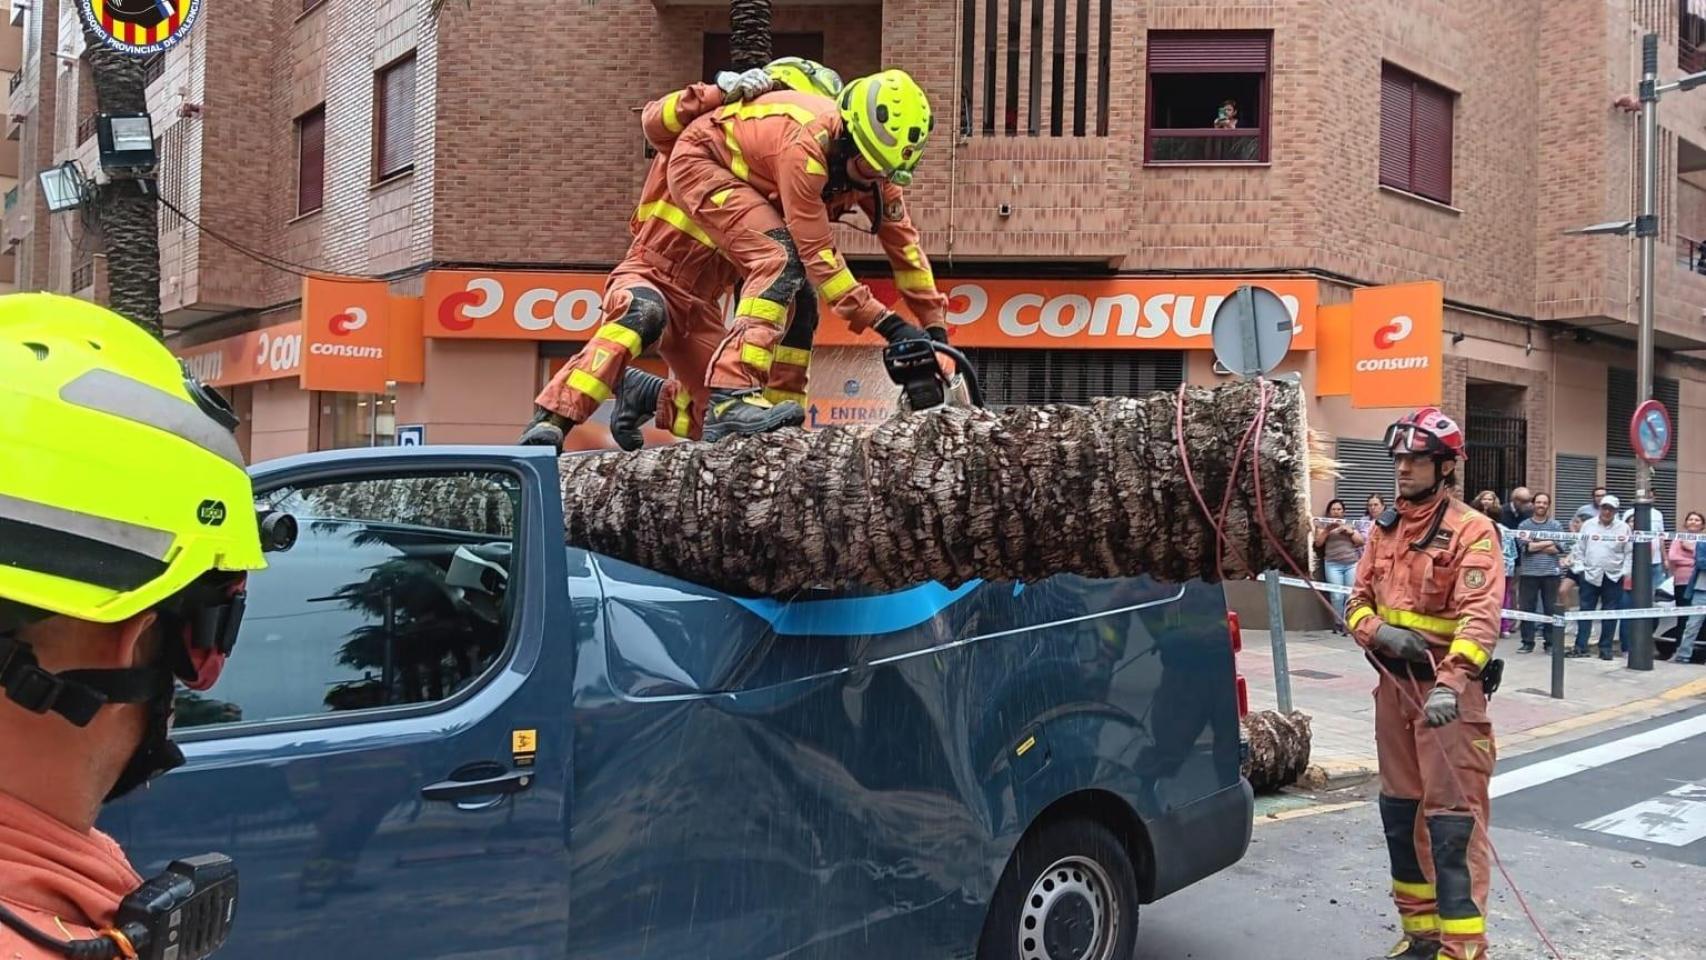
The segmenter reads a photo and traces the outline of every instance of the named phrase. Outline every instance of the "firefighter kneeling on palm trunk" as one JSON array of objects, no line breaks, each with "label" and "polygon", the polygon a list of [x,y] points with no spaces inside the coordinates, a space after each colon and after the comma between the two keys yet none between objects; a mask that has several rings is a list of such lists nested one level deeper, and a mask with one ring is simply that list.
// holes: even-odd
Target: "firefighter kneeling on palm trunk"
[{"label": "firefighter kneeling on palm trunk", "polygon": [[1393,892],[1404,935],[1387,957],[1403,960],[1476,960],[1485,956],[1489,853],[1487,837],[1489,786],[1496,755],[1486,700],[1499,665],[1491,656],[1497,639],[1504,582],[1500,537],[1491,520],[1456,497],[1458,460],[1464,456],[1463,432],[1453,420],[1429,406],[1391,425],[1384,440],[1395,463],[1399,499],[1373,525],[1347,606],[1347,626],[1358,643],[1383,666],[1374,696],[1381,813],[1391,861]]}]

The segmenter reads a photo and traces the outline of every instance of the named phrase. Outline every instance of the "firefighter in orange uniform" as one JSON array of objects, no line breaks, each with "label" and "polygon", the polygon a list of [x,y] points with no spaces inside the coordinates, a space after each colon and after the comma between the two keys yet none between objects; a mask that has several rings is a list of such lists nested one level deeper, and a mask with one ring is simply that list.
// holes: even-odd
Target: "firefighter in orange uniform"
[{"label": "firefighter in orange uniform", "polygon": [[[742,273],[744,285],[731,332],[718,347],[707,376],[712,404],[705,417],[707,440],[725,419],[746,417],[745,406],[768,409],[774,405],[764,392],[789,323],[789,307],[808,282],[856,332],[872,327],[888,341],[931,337],[946,343],[945,309],[925,320],[930,332],[894,313],[853,276],[831,239],[829,194],[834,178],[843,173],[855,182],[903,187],[910,183],[933,123],[927,96],[904,71],[889,70],[848,83],[837,100],[779,90],[750,104],[727,106],[689,125],[669,160],[669,189],[678,205],[706,230]],[[904,279],[922,299],[937,297],[927,262],[915,242],[902,256],[910,275]],[[887,213],[898,194],[885,189],[883,213]],[[771,388],[790,392],[786,382]]]},{"label": "firefighter in orange uniform", "polygon": [[1489,855],[1486,832],[1495,747],[1487,710],[1487,676],[1496,680],[1499,665],[1491,656],[1497,639],[1504,579],[1500,537],[1491,520],[1454,496],[1465,439],[1459,426],[1431,406],[1402,418],[1387,431],[1386,444],[1395,462],[1399,499],[1373,525],[1347,606],[1346,624],[1355,640],[1385,667],[1374,695],[1381,791],[1379,803],[1392,866],[1393,892],[1404,935],[1387,957],[1405,960],[1476,960],[1485,956]]},{"label": "firefighter in orange uniform", "polygon": [[[641,118],[646,139],[659,152],[648,171],[630,227],[632,242],[624,259],[608,277],[602,309],[603,322],[587,345],[558,373],[536,399],[536,411],[520,442],[561,448],[566,432],[590,418],[602,402],[618,395],[645,404],[639,416],[618,406],[612,431],[623,446],[625,429],[638,441],[640,420],[651,420],[655,406],[671,411],[663,426],[685,437],[709,399],[700,379],[725,331],[716,299],[736,281],[736,273],[710,236],[670,201],[666,176],[668,159],[679,135],[694,118],[730,103],[752,99],[776,86],[828,94],[840,90],[840,78],[821,64],[799,58],[781,58],[763,68],[718,76],[718,84],[695,84],[646,105]],[[776,405],[723,424],[725,432],[754,433],[802,423],[805,412],[797,405]],[[653,344],[682,379],[662,390],[663,380],[628,365]]]}]

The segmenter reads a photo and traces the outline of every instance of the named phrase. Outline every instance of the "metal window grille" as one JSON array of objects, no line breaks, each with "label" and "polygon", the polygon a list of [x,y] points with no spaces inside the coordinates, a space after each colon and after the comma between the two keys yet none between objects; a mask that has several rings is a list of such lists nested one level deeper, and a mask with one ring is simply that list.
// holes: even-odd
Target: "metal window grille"
[{"label": "metal window grille", "polygon": [[986,403],[995,407],[1052,403],[1084,404],[1100,397],[1141,397],[1157,391],[1175,391],[1184,380],[1184,356],[1182,351],[1071,350],[971,348],[964,351],[980,375]]}]

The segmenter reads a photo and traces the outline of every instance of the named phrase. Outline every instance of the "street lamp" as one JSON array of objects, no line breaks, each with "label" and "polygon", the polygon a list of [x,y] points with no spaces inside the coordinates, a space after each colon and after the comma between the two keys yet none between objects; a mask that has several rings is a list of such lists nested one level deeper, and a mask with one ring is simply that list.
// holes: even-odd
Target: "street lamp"
[{"label": "street lamp", "polygon": [[38,172],[38,181],[49,211],[54,213],[74,209],[83,204],[83,180],[74,162],[67,161],[63,164]]},{"label": "street lamp", "polygon": [[97,119],[97,130],[101,167],[110,174],[131,175],[147,174],[155,168],[157,161],[154,147],[151,119],[147,113],[132,114],[100,114]]}]

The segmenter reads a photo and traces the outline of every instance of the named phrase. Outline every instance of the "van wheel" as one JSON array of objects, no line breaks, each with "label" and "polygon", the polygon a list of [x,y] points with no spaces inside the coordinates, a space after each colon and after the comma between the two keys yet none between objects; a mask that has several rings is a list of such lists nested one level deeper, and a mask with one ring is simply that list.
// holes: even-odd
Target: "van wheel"
[{"label": "van wheel", "polygon": [[986,917],[977,954],[979,960],[1128,960],[1133,954],[1138,925],[1138,899],[1134,867],[1119,839],[1098,821],[1075,819],[1050,823],[1027,835],[1020,843],[1000,881]]}]

